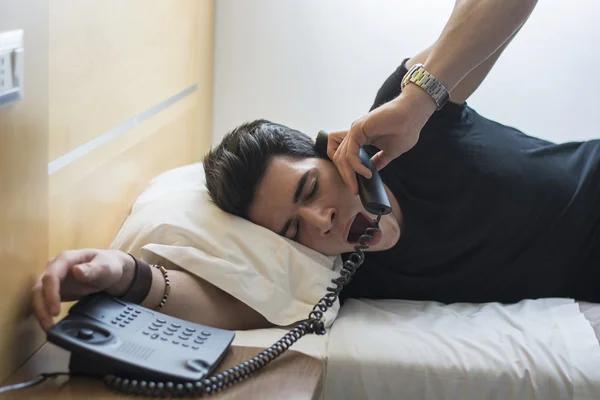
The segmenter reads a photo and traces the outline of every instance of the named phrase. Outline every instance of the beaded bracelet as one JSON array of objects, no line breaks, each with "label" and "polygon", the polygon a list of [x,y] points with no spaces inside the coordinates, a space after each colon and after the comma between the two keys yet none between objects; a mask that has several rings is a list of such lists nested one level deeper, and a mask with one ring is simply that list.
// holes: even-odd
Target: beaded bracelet
[{"label": "beaded bracelet", "polygon": [[171,287],[169,278],[168,277],[168,273],[166,269],[162,266],[157,265],[153,265],[153,267],[159,269],[163,276],[165,281],[165,288],[163,296],[158,306],[155,310],[159,310],[165,305],[169,295]]}]

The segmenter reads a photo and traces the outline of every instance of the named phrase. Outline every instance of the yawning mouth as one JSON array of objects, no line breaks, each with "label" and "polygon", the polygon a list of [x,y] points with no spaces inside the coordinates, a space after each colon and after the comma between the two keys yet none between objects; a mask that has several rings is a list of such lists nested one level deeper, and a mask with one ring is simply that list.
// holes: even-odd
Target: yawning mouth
[{"label": "yawning mouth", "polygon": [[348,243],[357,243],[359,240],[361,235],[365,234],[367,228],[369,228],[371,224],[369,220],[361,213],[358,213],[351,224],[347,238]]}]

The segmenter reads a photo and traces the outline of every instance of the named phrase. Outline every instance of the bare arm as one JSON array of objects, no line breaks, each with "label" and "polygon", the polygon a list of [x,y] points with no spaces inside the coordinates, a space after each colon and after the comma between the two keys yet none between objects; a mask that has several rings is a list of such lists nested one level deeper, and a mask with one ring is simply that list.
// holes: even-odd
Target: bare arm
[{"label": "bare arm", "polygon": [[[521,29],[520,27],[506,42],[487,59],[469,73],[463,79],[454,89],[451,93],[450,101],[458,104],[462,104],[475,92],[489,73],[503,52]],[[418,63],[424,64],[430,55],[433,47],[432,45],[407,61],[406,68],[410,69],[414,65]]]},{"label": "bare arm", "polygon": [[[275,326],[256,311],[239,300],[208,282],[185,271],[173,269],[168,271],[171,288],[167,303],[159,312],[179,318],[213,327],[232,330],[243,330],[267,328]],[[164,278],[159,270],[152,268],[153,280],[150,292],[141,305],[151,309],[156,308],[162,299],[165,287]]]},{"label": "bare arm", "polygon": [[[437,41],[431,48],[427,58],[423,64],[426,69],[446,85],[452,93],[464,79],[479,66],[488,60],[477,73],[480,82],[487,73],[508,42],[526,21],[537,4],[537,0],[457,0],[450,18]],[[455,95],[459,102],[464,95]]]},{"label": "bare arm", "polygon": [[[526,21],[537,3],[537,0],[457,0],[452,13],[438,40],[432,45],[423,64],[425,69],[439,80],[447,87],[454,102],[461,103],[476,89],[489,71],[506,43]],[[367,178],[371,178],[371,172],[362,164],[359,153],[361,147],[370,144],[381,149],[371,158],[377,170],[383,169],[391,161],[412,148],[418,142],[420,133],[426,123],[436,110],[436,104],[430,96],[415,85],[410,84],[405,87],[400,95],[393,100],[370,112],[353,123],[348,131],[340,131],[336,140],[330,140],[328,152],[343,179],[354,195],[358,194],[357,173]],[[473,71],[482,64],[482,68],[477,71],[459,88],[459,84]]]},{"label": "bare arm", "polygon": [[[104,291],[115,296],[122,296],[129,288],[134,278],[135,262],[128,254],[117,250],[81,249],[66,251],[51,259],[32,289],[32,309],[42,328],[47,331],[54,323],[54,318],[59,316],[61,310],[60,301],[75,301],[89,294]],[[232,330],[241,330],[265,328],[274,326],[260,314],[242,302],[211,284],[168,263],[165,268],[170,268],[168,275],[172,287],[166,304],[160,311],[169,315],[210,326]],[[159,305],[165,290],[165,281],[159,269],[152,268],[152,283],[150,291],[141,305],[154,310]]]}]

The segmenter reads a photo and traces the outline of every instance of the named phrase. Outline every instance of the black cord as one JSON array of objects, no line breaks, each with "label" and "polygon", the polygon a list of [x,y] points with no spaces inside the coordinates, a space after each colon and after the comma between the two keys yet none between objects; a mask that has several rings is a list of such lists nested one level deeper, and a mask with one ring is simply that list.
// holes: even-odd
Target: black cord
[{"label": "black cord", "polygon": [[[306,320],[300,323],[273,345],[248,361],[233,367],[221,373],[200,380],[181,383],[163,382],[129,379],[112,375],[104,377],[105,384],[113,391],[129,394],[157,397],[196,397],[220,391],[253,375],[277,358],[302,337],[308,334],[324,335],[326,331],[322,318],[324,314],[335,302],[344,286],[349,283],[354,273],[364,261],[364,250],[368,248],[367,241],[371,240],[374,233],[379,231],[379,223],[383,213],[379,213],[371,225],[359,239],[359,243],[344,263],[339,277],[331,281],[336,287],[327,287],[328,293],[316,304]],[[50,378],[71,374],[64,372],[56,372],[54,373],[43,373],[36,379],[26,382],[0,387],[0,393],[31,387],[37,385]]]},{"label": "black cord", "polygon": [[22,389],[34,386],[39,384],[43,382],[48,379],[55,378],[62,375],[71,375],[67,372],[54,372],[52,373],[42,373],[35,379],[28,381],[0,387],[0,393],[5,393],[10,391]]}]

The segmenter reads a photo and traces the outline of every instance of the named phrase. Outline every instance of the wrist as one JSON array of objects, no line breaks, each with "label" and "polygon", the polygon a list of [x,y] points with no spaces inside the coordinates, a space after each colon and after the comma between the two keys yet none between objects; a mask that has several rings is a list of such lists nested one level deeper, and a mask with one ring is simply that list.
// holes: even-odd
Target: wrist
[{"label": "wrist", "polygon": [[432,97],[424,90],[415,84],[411,83],[405,86],[400,97],[407,98],[413,104],[415,108],[421,116],[425,118],[429,118],[437,109],[437,105]]},{"label": "wrist", "polygon": [[128,254],[124,252],[119,251],[119,257],[121,261],[121,276],[119,280],[113,285],[105,290],[108,294],[116,297],[120,297],[124,295],[132,285],[135,275],[136,264],[134,259]]}]

